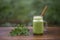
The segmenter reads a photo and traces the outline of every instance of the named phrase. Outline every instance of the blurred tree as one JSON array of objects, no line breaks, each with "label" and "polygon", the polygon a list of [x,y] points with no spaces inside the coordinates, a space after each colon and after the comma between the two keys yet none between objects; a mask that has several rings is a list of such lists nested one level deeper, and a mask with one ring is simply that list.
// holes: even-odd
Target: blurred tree
[{"label": "blurred tree", "polygon": [[[60,0],[0,0],[0,21],[1,19],[0,23],[5,21],[5,22],[13,20],[11,21],[15,20],[19,21],[17,20],[20,20],[24,22],[25,20],[28,21],[26,20],[32,21],[32,17],[35,15],[40,15],[42,10],[45,5],[48,5],[48,9],[44,17],[44,20],[47,20],[48,22],[60,24],[60,17],[59,19],[60,15],[60,11],[59,13],[60,8],[58,7],[60,7],[59,2],[60,4]],[[15,22],[16,22],[16,21],[15,21]]]},{"label": "blurred tree", "polygon": [[60,26],[60,17],[59,19],[60,15],[60,11],[59,13],[60,9],[59,6],[60,8],[59,2],[60,4],[60,0],[52,0],[52,2],[48,9],[48,10],[45,16],[45,21],[46,19],[49,23],[54,24],[59,24]]},{"label": "blurred tree", "polygon": [[3,19],[3,21],[16,20],[24,20],[22,21],[26,20],[30,20],[29,19],[28,17],[30,16],[27,16],[30,12],[32,8],[31,7],[32,2],[33,4],[33,0],[0,0],[0,20],[2,21]]}]

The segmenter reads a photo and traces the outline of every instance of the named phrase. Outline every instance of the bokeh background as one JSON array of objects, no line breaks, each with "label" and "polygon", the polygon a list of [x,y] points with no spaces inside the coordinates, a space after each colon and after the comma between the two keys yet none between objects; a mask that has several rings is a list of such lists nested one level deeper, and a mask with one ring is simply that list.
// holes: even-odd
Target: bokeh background
[{"label": "bokeh background", "polygon": [[44,20],[48,22],[49,26],[50,24],[55,25],[60,25],[60,0],[0,0],[0,27],[7,27],[5,26],[9,27],[13,26],[13,27],[17,25],[18,24],[32,25],[33,16],[35,16],[40,15],[45,5],[49,6],[48,7],[46,14],[44,16]]}]

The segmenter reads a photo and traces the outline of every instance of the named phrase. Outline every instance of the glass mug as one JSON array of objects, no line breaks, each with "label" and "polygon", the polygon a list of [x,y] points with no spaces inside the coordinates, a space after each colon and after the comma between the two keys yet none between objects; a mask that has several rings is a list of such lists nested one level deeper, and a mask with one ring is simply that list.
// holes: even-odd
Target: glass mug
[{"label": "glass mug", "polygon": [[46,32],[46,28],[45,27],[47,26],[46,21],[43,21],[43,17],[41,16],[34,16],[33,19],[33,34],[43,34],[44,32],[45,30]]}]

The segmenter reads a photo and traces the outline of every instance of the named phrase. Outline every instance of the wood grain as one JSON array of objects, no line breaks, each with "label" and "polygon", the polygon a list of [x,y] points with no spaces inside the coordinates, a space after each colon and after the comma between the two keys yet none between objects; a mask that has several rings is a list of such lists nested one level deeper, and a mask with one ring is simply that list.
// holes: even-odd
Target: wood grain
[{"label": "wood grain", "polygon": [[30,30],[30,35],[28,36],[9,36],[9,32],[13,29],[15,28],[13,27],[0,27],[0,40],[60,40],[60,27],[48,27],[47,30],[49,30],[43,33],[45,34],[41,35],[33,35],[33,32],[32,27],[28,27]]}]

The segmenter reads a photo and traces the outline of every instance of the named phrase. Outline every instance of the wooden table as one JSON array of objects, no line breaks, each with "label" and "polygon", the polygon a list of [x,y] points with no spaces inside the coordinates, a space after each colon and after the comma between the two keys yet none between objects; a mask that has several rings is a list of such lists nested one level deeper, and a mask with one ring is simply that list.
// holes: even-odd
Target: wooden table
[{"label": "wooden table", "polygon": [[0,40],[60,40],[60,27],[48,27],[48,29],[46,30],[49,30],[42,35],[34,35],[33,36],[32,27],[27,27],[30,29],[30,33],[32,33],[28,36],[9,36],[9,32],[13,29],[15,28],[13,27],[0,27]]}]

